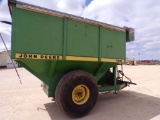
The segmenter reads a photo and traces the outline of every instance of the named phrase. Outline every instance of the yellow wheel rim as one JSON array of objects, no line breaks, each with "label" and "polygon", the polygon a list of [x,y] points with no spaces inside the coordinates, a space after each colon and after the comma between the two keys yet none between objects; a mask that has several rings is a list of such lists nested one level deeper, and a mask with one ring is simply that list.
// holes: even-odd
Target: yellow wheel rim
[{"label": "yellow wheel rim", "polygon": [[90,92],[87,86],[82,84],[81,84],[79,85],[78,85],[73,89],[72,94],[72,99],[75,104],[80,105],[81,105],[87,102],[90,96]]}]

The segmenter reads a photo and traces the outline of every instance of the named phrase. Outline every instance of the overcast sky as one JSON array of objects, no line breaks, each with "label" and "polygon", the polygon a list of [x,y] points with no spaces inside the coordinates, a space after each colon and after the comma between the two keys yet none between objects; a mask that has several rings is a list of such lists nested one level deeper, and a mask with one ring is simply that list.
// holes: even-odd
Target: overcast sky
[{"label": "overcast sky", "polygon": [[[135,41],[133,42],[127,43],[127,57],[131,59],[156,59],[160,60],[160,0],[105,0],[52,0],[38,0],[38,2],[35,0],[18,0],[39,6],[72,14],[84,17],[115,25],[122,27],[125,26],[129,27],[133,27],[135,30]],[[9,48],[10,48],[11,34],[11,29],[10,25],[5,25],[7,24],[0,23],[0,31],[8,47]],[[11,19],[9,13],[7,4],[7,0],[0,0],[0,21],[4,20],[7,21],[11,21]],[[0,51],[4,50],[5,49],[3,44],[2,43],[1,38],[0,41]]]}]

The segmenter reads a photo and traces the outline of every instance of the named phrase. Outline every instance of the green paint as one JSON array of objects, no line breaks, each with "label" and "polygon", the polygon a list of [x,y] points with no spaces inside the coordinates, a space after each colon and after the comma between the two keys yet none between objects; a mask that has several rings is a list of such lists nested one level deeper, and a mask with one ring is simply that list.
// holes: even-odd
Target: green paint
[{"label": "green paint", "polygon": [[67,45],[66,47],[67,39],[67,18],[64,18],[63,21],[63,60],[66,60],[66,49]]},{"label": "green paint", "polygon": [[103,33],[102,38],[103,36],[102,45],[102,57],[105,58],[114,58],[125,59],[126,55],[125,57],[126,52],[125,54],[126,40],[126,34],[127,33],[114,30],[108,29],[103,28]]},{"label": "green paint", "polygon": [[97,26],[95,26],[85,23],[72,20],[68,20],[67,33],[67,55],[78,56],[83,56],[98,57],[98,48],[99,32],[99,27]]},{"label": "green paint", "polygon": [[102,50],[101,52],[102,48],[101,50],[102,44],[101,46],[102,42],[102,37],[103,31],[102,30],[102,26],[99,26],[99,54],[98,61],[101,61],[101,56]]},{"label": "green paint", "polygon": [[117,73],[117,66],[115,66],[113,67],[114,79],[114,86],[117,86],[117,81],[116,79],[117,75],[116,77]]},{"label": "green paint", "polygon": [[99,92],[111,91],[116,90],[120,90],[124,88],[125,86],[126,88],[126,84],[125,83],[123,84],[114,86],[112,85],[106,85],[108,84],[100,86],[99,88]]},{"label": "green paint", "polygon": [[[78,21],[71,19],[67,17],[59,17],[22,9],[16,7],[16,3],[14,3],[12,11],[12,39],[11,54],[13,59],[15,59],[15,53],[32,54],[60,55],[62,56],[62,60],[45,60],[23,59],[16,59],[16,61],[38,78],[44,83],[46,87],[44,91],[48,94],[49,97],[54,96],[56,87],[58,83],[62,76],[71,71],[76,70],[83,70],[89,73],[94,76],[97,83],[105,73],[112,67],[116,66],[118,63],[106,62],[101,62],[101,58],[120,59],[125,59],[126,46],[126,42],[127,32],[119,31],[103,27],[102,25],[95,25],[87,23],[82,21]],[[65,56],[75,56],[90,57],[94,57],[98,58],[98,62],[84,61],[67,61]],[[119,89],[116,84],[114,87],[101,87],[99,91],[106,91],[107,89],[112,90]]]}]

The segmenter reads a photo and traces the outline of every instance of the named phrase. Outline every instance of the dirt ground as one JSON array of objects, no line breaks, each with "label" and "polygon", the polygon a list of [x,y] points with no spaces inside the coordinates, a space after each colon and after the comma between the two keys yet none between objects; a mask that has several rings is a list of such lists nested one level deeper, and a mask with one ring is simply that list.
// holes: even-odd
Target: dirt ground
[{"label": "dirt ground", "polygon": [[[112,93],[106,94],[100,94],[96,105],[92,111],[87,115],[76,120],[160,120],[160,66],[158,65],[149,66],[124,66],[124,72],[127,76],[131,78],[133,82],[139,84],[135,86],[133,85],[122,90],[117,94]],[[56,105],[54,101],[47,97],[40,86],[41,82],[35,77],[23,68],[18,68],[18,71],[22,80],[22,84],[20,84],[17,76],[14,69],[0,69],[0,120],[72,120],[62,113]]]}]

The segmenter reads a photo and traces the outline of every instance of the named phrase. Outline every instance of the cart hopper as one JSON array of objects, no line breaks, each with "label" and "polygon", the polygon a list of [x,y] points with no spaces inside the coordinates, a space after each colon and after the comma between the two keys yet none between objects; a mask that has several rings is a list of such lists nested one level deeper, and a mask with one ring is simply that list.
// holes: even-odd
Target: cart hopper
[{"label": "cart hopper", "polygon": [[126,42],[133,41],[134,39],[134,29],[125,27],[123,28],[100,22],[76,16],[36,6],[13,0],[11,0],[9,5],[12,17],[12,34],[11,55],[12,59],[14,59],[22,66],[38,78],[43,82],[43,89],[49,97],[54,97],[58,105],[64,112],[71,116],[82,116],[88,113],[94,106],[98,95],[98,91],[100,92],[116,90],[119,90],[127,86],[128,83],[122,82],[117,82],[116,76],[117,72],[117,65],[125,62],[126,56]]}]

